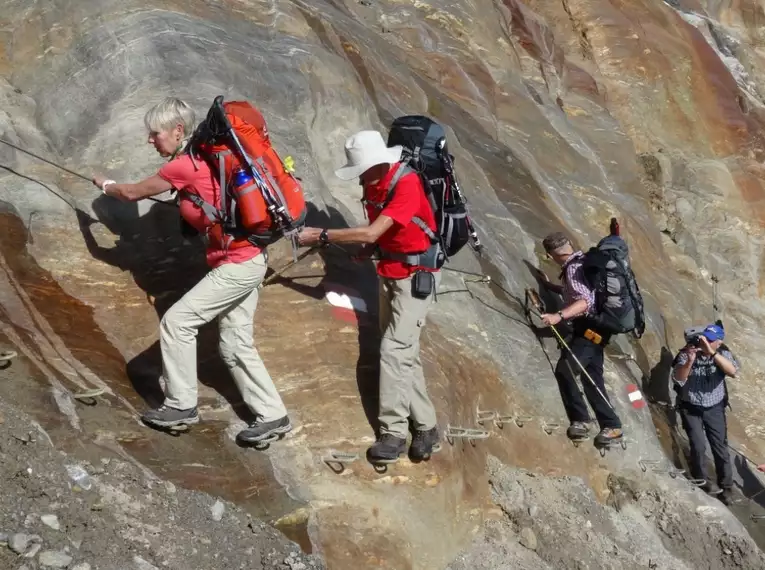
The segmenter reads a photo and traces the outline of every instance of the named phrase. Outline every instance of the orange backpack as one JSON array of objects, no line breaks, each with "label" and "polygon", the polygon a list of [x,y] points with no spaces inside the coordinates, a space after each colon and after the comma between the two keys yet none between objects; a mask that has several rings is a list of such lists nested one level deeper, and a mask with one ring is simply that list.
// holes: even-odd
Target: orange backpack
[{"label": "orange backpack", "polygon": [[219,181],[222,195],[220,209],[204,201],[198,195],[187,193],[187,197],[204,211],[213,226],[207,236],[224,249],[240,247],[250,243],[264,247],[286,235],[297,248],[297,234],[304,225],[307,211],[303,191],[297,179],[288,170],[272,146],[263,115],[249,103],[242,101],[223,102],[223,96],[217,96],[205,120],[199,125],[185,150],[204,158]]}]

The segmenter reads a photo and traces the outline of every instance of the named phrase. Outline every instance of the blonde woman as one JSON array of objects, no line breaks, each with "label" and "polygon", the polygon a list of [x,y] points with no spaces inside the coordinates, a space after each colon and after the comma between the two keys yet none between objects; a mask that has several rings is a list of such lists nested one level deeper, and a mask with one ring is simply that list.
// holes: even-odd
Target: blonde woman
[{"label": "blonde woman", "polygon": [[[160,339],[166,396],[163,405],[144,414],[143,421],[158,426],[167,427],[198,422],[196,340],[199,328],[218,316],[220,332],[219,351],[246,403],[257,419],[236,436],[241,443],[256,443],[290,431],[292,427],[283,402],[265,366],[253,345],[253,320],[258,298],[258,286],[263,279],[267,268],[266,252],[241,237],[224,249],[215,245],[215,240],[209,240],[206,255],[211,271],[192,289],[166,312],[160,323]],[[168,162],[155,174],[138,183],[119,183],[101,176],[95,176],[92,181],[107,195],[125,201],[136,201],[174,189],[180,193],[180,214],[184,221],[204,235],[212,227],[203,210],[193,201],[198,197],[220,209],[221,190],[217,180],[204,160],[182,151],[195,126],[195,114],[188,104],[177,98],[167,98],[148,111],[145,119],[149,142]]]}]

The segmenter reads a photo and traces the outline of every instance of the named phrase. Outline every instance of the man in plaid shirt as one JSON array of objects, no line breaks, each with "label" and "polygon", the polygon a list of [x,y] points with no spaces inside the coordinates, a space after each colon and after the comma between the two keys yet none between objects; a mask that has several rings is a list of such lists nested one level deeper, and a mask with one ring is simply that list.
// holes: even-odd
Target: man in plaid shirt
[{"label": "man in plaid shirt", "polygon": [[[739,364],[729,349],[723,345],[724,330],[718,323],[686,331],[686,345],[676,356],[673,365],[673,378],[678,395],[677,406],[690,443],[690,465],[692,478],[706,480],[705,490],[711,494],[722,493],[721,500],[729,503],[733,482],[730,454],[727,445],[727,426],[725,408],[727,404],[726,376],[735,377],[739,368]],[[718,486],[708,480],[705,466],[706,438],[709,442],[714,460]]]},{"label": "man in plaid shirt", "polygon": [[563,295],[565,307],[556,313],[542,315],[543,324],[554,326],[563,321],[572,320],[573,336],[569,343],[570,353],[564,350],[556,367],[555,374],[563,402],[570,424],[566,434],[571,440],[583,439],[588,436],[589,413],[576,381],[582,370],[571,355],[576,357],[595,384],[585,377],[581,379],[584,393],[594,412],[601,430],[595,439],[596,446],[603,446],[623,436],[621,421],[608,400],[603,374],[604,348],[610,337],[609,333],[597,329],[589,318],[595,311],[595,293],[586,282],[582,266],[584,255],[582,251],[575,251],[569,238],[560,232],[547,236],[543,241],[543,246],[548,255],[562,268],[562,286],[547,283],[547,288]]}]

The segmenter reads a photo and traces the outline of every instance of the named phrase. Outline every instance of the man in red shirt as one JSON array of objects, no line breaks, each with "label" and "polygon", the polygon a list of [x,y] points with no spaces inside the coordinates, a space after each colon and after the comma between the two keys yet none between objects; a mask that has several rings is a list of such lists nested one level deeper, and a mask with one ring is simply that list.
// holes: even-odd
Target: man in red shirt
[{"label": "man in red shirt", "polygon": [[362,131],[348,138],[345,147],[348,163],[335,174],[344,181],[358,178],[363,190],[363,202],[371,224],[347,229],[304,228],[299,237],[303,245],[335,243],[340,244],[363,243],[368,254],[374,249],[379,250],[380,260],[376,268],[380,278],[379,314],[382,337],[380,350],[379,431],[377,440],[366,453],[371,463],[394,463],[405,450],[410,418],[414,429],[409,455],[415,461],[429,458],[430,454],[440,449],[435,410],[427,392],[421,364],[419,338],[429,308],[440,280],[441,257],[433,211],[425,194],[421,179],[414,171],[400,163],[403,147],[388,148],[378,131]]}]

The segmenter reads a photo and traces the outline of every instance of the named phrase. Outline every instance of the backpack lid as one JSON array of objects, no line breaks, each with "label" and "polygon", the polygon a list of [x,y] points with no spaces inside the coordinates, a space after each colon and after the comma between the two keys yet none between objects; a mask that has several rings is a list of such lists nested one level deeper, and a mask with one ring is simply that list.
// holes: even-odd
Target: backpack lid
[{"label": "backpack lid", "polygon": [[603,254],[625,261],[629,266],[629,248],[626,242],[619,236],[614,235],[610,235],[601,239],[598,243],[595,249]]}]

